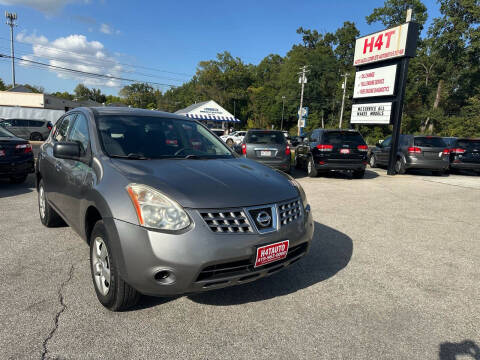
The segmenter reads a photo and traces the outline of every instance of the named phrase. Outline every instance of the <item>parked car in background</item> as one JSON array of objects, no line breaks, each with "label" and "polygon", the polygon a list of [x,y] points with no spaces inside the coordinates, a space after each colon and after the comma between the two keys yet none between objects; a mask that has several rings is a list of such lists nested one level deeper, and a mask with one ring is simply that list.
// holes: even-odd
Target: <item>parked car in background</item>
[{"label": "parked car in background", "polygon": [[245,131],[236,131],[228,135],[225,135],[219,137],[229,146],[232,147],[236,144],[241,144],[247,132]]},{"label": "parked car in background", "polygon": [[367,163],[367,158],[368,146],[360,133],[355,130],[341,130],[315,129],[305,135],[303,142],[298,145],[295,152],[295,167],[301,169],[305,169],[309,177],[315,177],[323,173],[333,170],[346,170],[352,172],[353,178],[364,178],[365,170]]},{"label": "parked car in background", "polygon": [[77,232],[90,246],[90,264],[92,280],[98,300],[107,308],[116,311],[133,306],[142,294],[165,296],[199,292],[250,282],[278,272],[307,254],[314,229],[312,215],[303,189],[293,178],[250,160],[235,155],[230,148],[200,123],[182,116],[162,112],[129,108],[100,107],[96,108],[77,108],[65,114],[58,122],[55,132],[41,147],[36,169],[40,221],[46,226],[53,226],[61,218]]},{"label": "parked car in background", "polygon": [[464,138],[456,138],[451,145],[450,150],[450,169],[453,173],[458,170],[472,170],[480,175],[480,139]]},{"label": "parked car in background", "polygon": [[455,137],[442,137],[442,138],[446,145],[450,148],[452,148],[457,138]]},{"label": "parked car in background", "polygon": [[290,173],[291,169],[291,151],[286,139],[282,131],[274,130],[249,130],[245,136],[242,145],[242,154],[247,158],[254,160],[270,167]]},{"label": "parked car in background", "polygon": [[[450,149],[442,138],[437,136],[418,136],[402,134],[399,140],[399,150],[396,156],[395,171],[399,174],[403,174],[409,169],[422,169],[431,170],[434,175],[441,175],[449,168],[450,158]],[[372,168],[379,166],[387,166],[389,161],[389,156],[392,138],[388,137],[381,143],[377,143],[375,148],[371,150],[369,162]]]},{"label": "parked car in background", "polygon": [[296,136],[292,138],[291,139],[291,145],[294,147],[298,146],[299,144],[303,142],[304,136]]},{"label": "parked car in background", "polygon": [[29,173],[34,173],[34,158],[31,145],[27,141],[16,136],[12,133],[1,127],[0,128],[0,178],[8,178],[13,183],[23,183],[26,179]]},{"label": "parked car in background", "polygon": [[225,130],[223,129],[210,129],[210,131],[211,131],[216,135],[220,137],[224,135],[225,134]]},{"label": "parked car in background", "polygon": [[49,135],[53,125],[50,121],[44,120],[13,119],[0,120],[0,125],[17,136],[24,139],[28,140],[37,141],[42,141],[46,139]]}]

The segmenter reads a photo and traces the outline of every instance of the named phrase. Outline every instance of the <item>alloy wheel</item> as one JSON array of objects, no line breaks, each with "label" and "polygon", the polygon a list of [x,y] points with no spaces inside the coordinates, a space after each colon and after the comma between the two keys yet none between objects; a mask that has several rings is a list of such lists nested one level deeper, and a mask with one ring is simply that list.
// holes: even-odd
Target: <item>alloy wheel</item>
[{"label": "alloy wheel", "polygon": [[40,186],[39,191],[39,209],[41,218],[43,219],[45,218],[46,210],[46,203],[45,194],[43,186]]},{"label": "alloy wheel", "polygon": [[111,281],[110,261],[109,257],[108,250],[104,241],[101,237],[94,238],[94,247],[91,258],[93,272],[94,274],[95,284],[98,290],[103,296],[107,295],[110,289]]}]

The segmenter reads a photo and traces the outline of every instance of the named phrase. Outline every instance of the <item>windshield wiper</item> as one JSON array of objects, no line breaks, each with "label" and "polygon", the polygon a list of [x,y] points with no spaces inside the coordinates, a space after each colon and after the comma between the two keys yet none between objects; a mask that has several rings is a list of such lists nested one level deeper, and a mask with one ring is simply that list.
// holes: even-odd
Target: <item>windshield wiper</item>
[{"label": "windshield wiper", "polygon": [[110,155],[110,157],[115,158],[119,158],[137,160],[149,160],[149,158],[144,156],[144,155],[136,153],[130,153],[127,155]]}]

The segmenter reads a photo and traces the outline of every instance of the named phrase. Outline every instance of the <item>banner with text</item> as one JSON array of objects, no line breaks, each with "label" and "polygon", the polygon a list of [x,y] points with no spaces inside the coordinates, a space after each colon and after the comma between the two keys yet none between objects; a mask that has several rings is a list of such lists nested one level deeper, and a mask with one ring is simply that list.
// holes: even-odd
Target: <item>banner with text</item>
[{"label": "banner with text", "polygon": [[382,103],[356,104],[352,106],[351,120],[351,124],[390,124],[392,108],[392,102],[386,102]]}]

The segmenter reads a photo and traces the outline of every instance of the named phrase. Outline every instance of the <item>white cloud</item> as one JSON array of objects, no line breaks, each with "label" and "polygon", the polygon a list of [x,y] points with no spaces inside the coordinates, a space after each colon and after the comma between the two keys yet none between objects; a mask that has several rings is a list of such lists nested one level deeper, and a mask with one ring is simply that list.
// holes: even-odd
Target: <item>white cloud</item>
[{"label": "white cloud", "polygon": [[36,9],[45,13],[53,13],[57,12],[63,8],[63,7],[69,3],[78,2],[89,3],[89,0],[0,0],[0,4],[5,5],[21,5],[31,7]]},{"label": "white cloud", "polygon": [[[76,34],[63,37],[50,41],[44,36],[37,36],[35,33],[30,35],[23,33],[19,33],[16,40],[32,44],[32,54],[22,57],[27,60],[35,59],[37,61],[46,62],[50,65],[60,67],[67,68],[90,73],[100,74],[117,77],[121,76],[123,68],[113,56],[106,50],[101,42],[97,41],[89,41],[85,35]],[[121,85],[118,80],[105,78],[91,77],[87,75],[73,73],[58,69],[51,69],[51,71],[56,73],[58,77],[78,80],[86,85],[93,86],[102,86],[117,87]],[[28,64],[28,62],[21,62],[22,66]]]},{"label": "white cloud", "polygon": [[111,26],[107,24],[103,23],[102,23],[100,27],[100,32],[110,35],[114,34],[118,35],[122,32],[119,30],[114,29],[112,26]]}]

